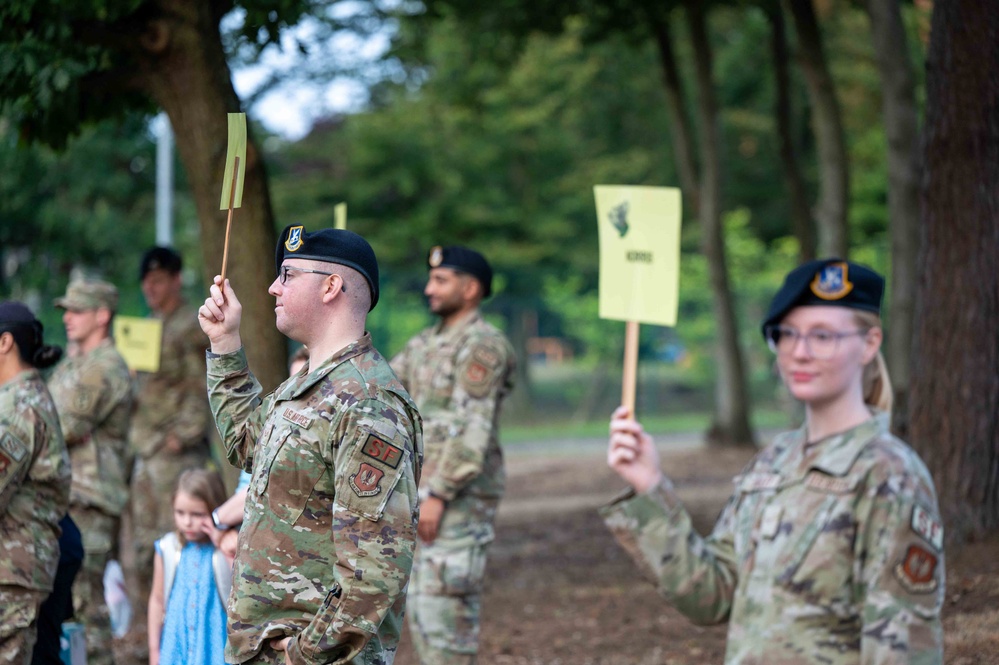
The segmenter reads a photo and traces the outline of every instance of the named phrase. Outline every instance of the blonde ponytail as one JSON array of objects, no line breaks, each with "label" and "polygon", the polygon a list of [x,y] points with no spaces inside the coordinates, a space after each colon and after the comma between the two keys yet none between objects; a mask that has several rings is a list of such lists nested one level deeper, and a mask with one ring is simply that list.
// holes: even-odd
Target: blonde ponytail
[{"label": "blonde ponytail", "polygon": [[[865,404],[873,408],[890,413],[893,405],[893,389],[883,353],[879,350],[873,360],[864,367],[863,374],[863,392]],[[858,310],[855,314],[859,325],[866,328],[882,327],[880,318],[875,314]]]}]

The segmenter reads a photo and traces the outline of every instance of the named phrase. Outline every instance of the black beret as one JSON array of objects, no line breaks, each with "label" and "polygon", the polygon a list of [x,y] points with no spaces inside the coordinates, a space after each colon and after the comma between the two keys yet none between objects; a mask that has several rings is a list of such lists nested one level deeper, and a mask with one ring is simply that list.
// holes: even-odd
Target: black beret
[{"label": "black beret", "polygon": [[289,258],[304,259],[339,264],[355,269],[367,280],[371,293],[371,300],[369,311],[376,306],[379,296],[379,274],[376,256],[368,242],[361,236],[349,230],[326,228],[310,233],[306,232],[303,225],[289,225],[282,231],[277,243],[275,257],[275,269],[278,274],[283,261]]},{"label": "black beret", "polygon": [[493,273],[490,265],[483,255],[476,251],[462,246],[450,246],[446,247],[434,246],[428,254],[428,264],[430,268],[444,267],[469,274],[476,278],[483,285],[483,297],[491,296],[491,286]]},{"label": "black beret", "polygon": [[182,268],[182,260],[180,254],[168,247],[156,246],[148,250],[143,254],[140,265],[140,279],[143,279],[152,270],[162,269],[171,274],[176,274],[180,272]]},{"label": "black beret", "polygon": [[872,269],[862,265],[836,258],[829,258],[810,261],[792,270],[785,278],[783,285],[774,297],[762,326],[765,336],[767,327],[778,323],[792,309],[799,306],[827,305],[844,307],[879,313],[885,282],[884,278]]}]

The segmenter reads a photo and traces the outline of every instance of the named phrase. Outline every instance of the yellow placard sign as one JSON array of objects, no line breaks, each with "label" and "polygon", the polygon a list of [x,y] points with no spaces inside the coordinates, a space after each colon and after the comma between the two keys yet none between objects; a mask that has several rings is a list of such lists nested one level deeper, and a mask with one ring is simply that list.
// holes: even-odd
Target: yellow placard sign
[{"label": "yellow placard sign", "polygon": [[344,201],[335,205],[334,209],[335,227],[337,229],[346,229],[347,209],[347,205]]},{"label": "yellow placard sign", "polygon": [[161,349],[162,331],[162,321],[157,319],[121,316],[114,317],[113,331],[116,347],[130,369],[136,371],[155,372],[159,370]]},{"label": "yellow placard sign", "polygon": [[235,195],[233,199],[232,207],[238,209],[241,205],[246,163],[246,150],[247,138],[245,113],[228,113],[228,145],[220,205],[220,210],[228,210],[230,202],[230,195],[233,185],[233,170],[238,156],[238,171],[235,184]]},{"label": "yellow placard sign", "polygon": [[600,253],[599,314],[601,318],[671,326],[676,325],[679,293],[679,259],[681,211],[681,193],[678,188],[598,185],[594,187],[598,222]]}]

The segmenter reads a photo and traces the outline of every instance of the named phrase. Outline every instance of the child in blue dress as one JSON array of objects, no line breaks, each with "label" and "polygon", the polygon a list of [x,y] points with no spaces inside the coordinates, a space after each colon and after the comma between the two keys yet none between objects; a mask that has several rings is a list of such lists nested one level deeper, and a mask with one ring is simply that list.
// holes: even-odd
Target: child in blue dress
[{"label": "child in blue dress", "polygon": [[205,531],[205,525],[211,523],[210,513],[225,500],[224,486],[218,473],[201,469],[192,469],[181,473],[172,499],[175,531],[165,535],[155,543],[154,577],[148,608],[148,629],[150,665],[223,665],[226,636],[226,620],[225,605],[231,585],[231,563],[212,543]]}]

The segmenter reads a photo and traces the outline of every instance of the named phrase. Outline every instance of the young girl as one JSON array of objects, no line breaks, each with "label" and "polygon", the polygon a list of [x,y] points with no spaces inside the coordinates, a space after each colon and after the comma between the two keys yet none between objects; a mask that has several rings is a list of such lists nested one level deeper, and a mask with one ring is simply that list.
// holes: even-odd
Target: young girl
[{"label": "young girl", "polygon": [[231,565],[225,556],[213,546],[205,531],[211,512],[225,500],[225,492],[221,478],[217,472],[198,469],[191,469],[181,473],[172,500],[176,531],[167,534],[155,543],[154,577],[148,608],[148,630],[150,665],[221,665],[224,661],[224,649],[226,637],[226,620],[225,605],[231,585]]},{"label": "young girl", "polygon": [[699,624],[729,622],[725,663],[941,663],[943,644],[940,611],[944,594],[943,535],[932,478],[916,453],[887,430],[892,393],[881,355],[882,331],[878,314],[885,280],[868,268],[833,258],[806,263],[790,273],[774,298],[763,329],[786,387],[805,406],[805,422],[801,429],[780,436],[735,479],[736,489],[708,538],[696,534],[671,482],[662,475],[654,442],[623,406],[613,414],[608,464],[633,487],[631,492],[602,511],[614,534],[675,607]]}]

